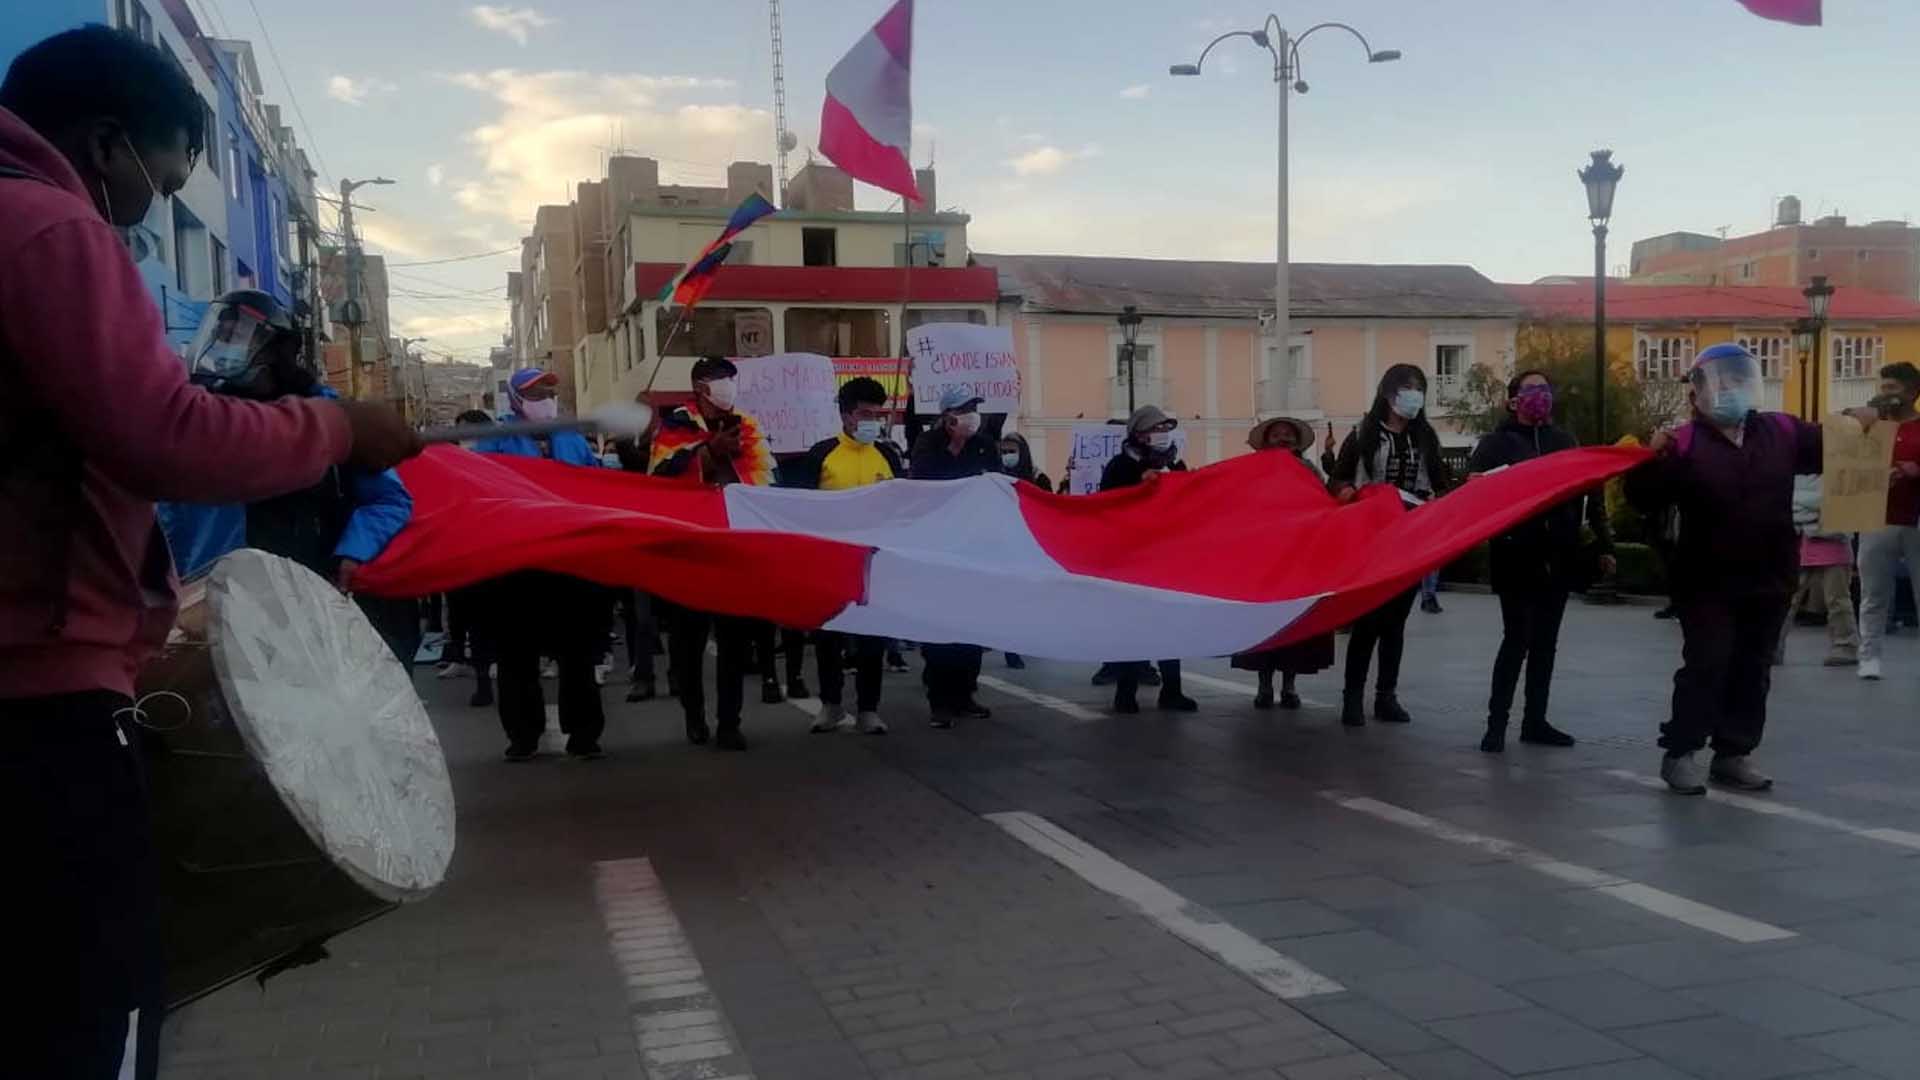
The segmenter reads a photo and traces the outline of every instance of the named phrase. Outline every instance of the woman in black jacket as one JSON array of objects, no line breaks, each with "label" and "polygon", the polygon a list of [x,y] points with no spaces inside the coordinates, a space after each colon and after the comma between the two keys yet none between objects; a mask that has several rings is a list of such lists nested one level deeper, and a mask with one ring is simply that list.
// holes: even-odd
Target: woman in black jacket
[{"label": "woman in black jacket", "polygon": [[[1490,546],[1491,584],[1500,601],[1504,633],[1494,663],[1487,729],[1480,748],[1489,753],[1503,752],[1510,711],[1523,663],[1526,671],[1525,698],[1519,741],[1561,747],[1574,746],[1574,738],[1549,724],[1546,714],[1559,630],[1570,592],[1593,574],[1613,572],[1612,544],[1602,497],[1597,490],[1554,507],[1494,539]],[[1509,418],[1477,444],[1468,467],[1472,476],[1578,446],[1571,432],[1552,424],[1553,388],[1545,373],[1528,370],[1514,376],[1506,388]],[[1581,510],[1583,500],[1596,544],[1583,553]]]},{"label": "woman in black jacket", "polygon": [[[1427,379],[1422,369],[1410,364],[1395,364],[1382,375],[1371,409],[1342,445],[1330,482],[1331,491],[1342,501],[1351,501],[1363,486],[1386,482],[1423,500],[1441,494],[1451,486],[1450,472],[1441,454],[1438,436],[1425,414]],[[1342,721],[1347,726],[1365,725],[1364,694],[1368,671],[1377,644],[1380,655],[1373,715],[1381,722],[1408,723],[1412,717],[1397,699],[1397,682],[1403,653],[1405,624],[1418,591],[1417,584],[1355,622],[1347,653]]]}]

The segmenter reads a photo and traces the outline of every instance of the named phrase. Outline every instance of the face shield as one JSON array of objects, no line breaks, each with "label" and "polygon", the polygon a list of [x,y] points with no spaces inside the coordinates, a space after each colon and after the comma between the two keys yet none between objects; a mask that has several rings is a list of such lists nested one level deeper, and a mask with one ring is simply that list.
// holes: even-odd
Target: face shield
[{"label": "face shield", "polygon": [[250,371],[266,359],[259,355],[262,348],[272,337],[274,332],[264,315],[240,304],[216,302],[210,305],[187,351],[190,378],[196,383],[214,388],[247,381]]},{"label": "face shield", "polygon": [[1762,399],[1762,378],[1759,363],[1751,353],[1735,344],[1712,347],[1699,355],[1690,374],[1697,409],[1720,425],[1729,426],[1742,422]]}]

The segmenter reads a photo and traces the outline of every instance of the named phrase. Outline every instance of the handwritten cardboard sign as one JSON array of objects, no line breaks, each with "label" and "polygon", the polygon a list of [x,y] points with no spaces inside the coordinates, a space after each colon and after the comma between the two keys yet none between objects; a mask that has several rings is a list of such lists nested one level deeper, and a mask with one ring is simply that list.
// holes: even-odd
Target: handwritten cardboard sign
[{"label": "handwritten cardboard sign", "polygon": [[1823,471],[1820,531],[1824,532],[1851,533],[1875,531],[1885,527],[1893,445],[1898,425],[1883,422],[1864,432],[1859,421],[1840,413],[1827,417],[1823,423]]},{"label": "handwritten cardboard sign", "polygon": [[972,395],[985,399],[979,408],[982,413],[1013,413],[1019,410],[1021,379],[1010,328],[963,323],[927,323],[909,330],[905,341],[912,360],[912,377],[916,412],[922,415],[938,414],[940,397],[949,387],[962,386]]},{"label": "handwritten cardboard sign", "polygon": [[[1069,492],[1073,494],[1091,494],[1098,491],[1101,476],[1107,462],[1121,452],[1126,436],[1125,425],[1100,423],[1082,423],[1074,425],[1068,463]],[[1173,433],[1178,455],[1184,457],[1187,447],[1187,432],[1177,427]]]},{"label": "handwritten cardboard sign", "polygon": [[822,439],[833,437],[842,427],[835,396],[838,384],[832,359],[810,353],[787,353],[761,357],[739,357],[732,359],[738,369],[738,408],[756,417],[774,454],[803,453]]}]

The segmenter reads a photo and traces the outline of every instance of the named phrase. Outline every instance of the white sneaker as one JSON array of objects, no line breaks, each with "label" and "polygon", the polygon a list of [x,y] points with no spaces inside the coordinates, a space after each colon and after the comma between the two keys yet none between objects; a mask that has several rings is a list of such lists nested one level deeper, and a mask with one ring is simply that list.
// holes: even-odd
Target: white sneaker
[{"label": "white sneaker", "polygon": [[870,735],[883,735],[888,733],[888,726],[876,711],[864,711],[858,714],[858,729],[860,733]]},{"label": "white sneaker", "polygon": [[463,678],[472,674],[472,669],[468,664],[456,663],[441,664],[437,670],[437,679],[450,679]]},{"label": "white sneaker", "polygon": [[1773,787],[1773,779],[1753,767],[1746,755],[1714,755],[1709,772],[1710,779],[1721,785],[1745,791],[1767,791]]},{"label": "white sneaker", "polygon": [[594,680],[596,685],[603,686],[607,684],[611,671],[611,665],[603,663],[595,665],[594,674]]},{"label": "white sneaker", "polygon": [[1881,661],[1877,658],[1861,658],[1858,662],[1857,674],[1860,679],[1879,681],[1882,677]]},{"label": "white sneaker", "polygon": [[557,663],[551,660],[547,660],[542,662],[541,671],[541,678],[546,679],[556,679],[558,675],[558,670]]},{"label": "white sneaker", "polygon": [[1694,796],[1704,795],[1707,789],[1693,753],[1664,757],[1660,769],[1661,777],[1675,794]]},{"label": "white sneaker", "polygon": [[833,733],[844,730],[851,730],[854,722],[842,705],[823,704],[821,711],[809,729],[813,733]]}]

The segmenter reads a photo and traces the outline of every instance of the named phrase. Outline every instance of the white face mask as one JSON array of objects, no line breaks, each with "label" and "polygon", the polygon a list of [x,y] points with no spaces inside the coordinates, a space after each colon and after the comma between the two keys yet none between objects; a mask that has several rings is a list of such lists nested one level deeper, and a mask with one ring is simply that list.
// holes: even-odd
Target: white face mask
[{"label": "white face mask", "polygon": [[723,411],[731,411],[737,399],[737,383],[733,377],[710,380],[706,384],[708,400],[714,407]]},{"label": "white face mask", "polygon": [[1174,434],[1170,431],[1155,431],[1149,433],[1148,438],[1149,446],[1156,451],[1165,451],[1174,446]]},{"label": "white face mask", "polygon": [[956,430],[964,436],[972,436],[979,430],[981,423],[981,417],[978,412],[961,414],[956,417],[955,424]]},{"label": "white face mask", "polygon": [[857,442],[868,445],[876,443],[882,434],[883,422],[876,419],[866,419],[856,421],[852,436]]},{"label": "white face mask", "polygon": [[557,398],[547,398],[539,400],[523,399],[520,404],[520,412],[523,418],[530,421],[549,421],[559,418],[559,404]]},{"label": "white face mask", "polygon": [[1009,469],[1018,468],[1020,461],[1020,456],[1018,452],[1009,451],[1001,453],[1001,460],[1004,467]]}]

